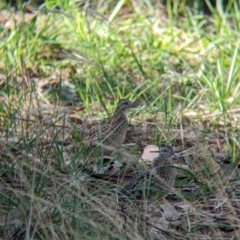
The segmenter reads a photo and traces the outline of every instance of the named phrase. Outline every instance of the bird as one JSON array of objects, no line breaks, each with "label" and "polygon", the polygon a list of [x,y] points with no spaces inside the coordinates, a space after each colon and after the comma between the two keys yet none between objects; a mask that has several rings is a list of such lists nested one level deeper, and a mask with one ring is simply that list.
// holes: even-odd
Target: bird
[{"label": "bird", "polygon": [[124,184],[119,192],[119,197],[132,197],[138,199],[142,198],[146,194],[151,191],[152,192],[159,192],[165,194],[171,191],[171,190],[174,185],[175,179],[177,174],[177,170],[173,167],[173,163],[172,159],[174,156],[176,157],[172,147],[168,145],[161,145],[159,148],[159,155],[154,161],[153,165],[147,169],[140,172],[132,179]]},{"label": "bird", "polygon": [[121,148],[126,136],[127,131],[128,127],[128,121],[126,116],[125,113],[128,109],[137,107],[137,104],[127,99],[121,99],[118,103],[113,115],[111,118],[101,122],[84,138],[84,143],[88,146],[95,149],[96,148],[100,147],[104,150],[104,154],[110,154],[114,151]]}]

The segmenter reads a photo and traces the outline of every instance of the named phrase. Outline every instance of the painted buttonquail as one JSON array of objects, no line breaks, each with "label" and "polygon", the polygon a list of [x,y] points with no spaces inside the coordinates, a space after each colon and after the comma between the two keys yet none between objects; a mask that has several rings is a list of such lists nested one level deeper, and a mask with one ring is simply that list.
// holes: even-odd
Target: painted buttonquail
[{"label": "painted buttonquail", "polygon": [[155,192],[159,192],[165,194],[171,191],[174,184],[177,171],[173,166],[172,157],[176,156],[171,146],[162,145],[159,149],[159,155],[154,161],[153,165],[149,168],[140,173],[134,178],[128,182],[125,183],[120,191],[119,197],[124,196],[129,196],[138,199],[143,197],[143,194],[146,194],[151,191]]},{"label": "painted buttonquail", "polygon": [[127,118],[125,114],[126,110],[137,107],[137,104],[132,102],[131,101],[126,99],[123,99],[119,101],[112,117],[98,124],[98,126],[92,130],[84,140],[84,143],[88,146],[95,148],[100,146],[104,150],[104,154],[110,154],[117,149],[121,148],[126,136],[126,134],[128,127],[128,122]]}]

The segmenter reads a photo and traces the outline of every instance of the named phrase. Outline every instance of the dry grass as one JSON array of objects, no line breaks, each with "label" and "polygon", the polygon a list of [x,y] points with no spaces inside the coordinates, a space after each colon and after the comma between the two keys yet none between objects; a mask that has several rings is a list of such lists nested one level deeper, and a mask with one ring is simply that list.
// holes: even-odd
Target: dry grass
[{"label": "dry grass", "polygon": [[[239,74],[236,67],[239,56],[237,34],[231,27],[239,24],[229,12],[229,19],[219,26],[220,16],[215,11],[212,16],[194,16],[190,10],[174,15],[177,8],[159,6],[155,12],[145,2],[142,8],[133,2],[112,7],[102,3],[99,15],[90,8],[69,8],[65,12],[50,10],[45,13],[35,12],[25,16],[8,12],[1,15],[0,21],[5,24],[0,36],[9,42],[0,50],[4,57],[0,64],[0,153],[0,239],[19,239],[239,239],[240,232],[239,199],[240,122],[239,115]],[[164,197],[154,196],[140,200],[120,199],[117,193],[120,186],[144,166],[138,161],[145,145],[170,143],[177,151],[182,150],[182,156],[177,163],[178,175],[173,192]],[[86,134],[95,120],[108,116],[116,103],[122,97],[141,100],[141,107],[128,116],[131,124],[124,147],[127,163],[119,160],[117,156],[110,160],[88,154],[82,140],[82,134]]]},{"label": "dry grass", "polygon": [[[125,143],[136,143],[141,150],[147,144],[155,142],[155,136],[161,134],[162,142],[171,141],[175,149],[185,145],[184,158],[184,164],[180,164],[179,176],[173,193],[161,199],[154,197],[137,201],[118,199],[116,192],[121,183],[117,181],[117,176],[98,175],[94,176],[94,168],[90,169],[83,164],[86,160],[81,151],[84,146],[72,152],[67,149],[74,141],[71,134],[72,130],[71,115],[64,108],[50,105],[46,108],[46,104],[31,85],[23,70],[21,78],[26,80],[25,95],[14,118],[1,118],[8,123],[8,131],[2,132],[1,141],[1,204],[2,208],[1,235],[5,237],[14,236],[15,239],[22,239],[27,236],[36,238],[55,239],[68,239],[79,238],[83,232],[86,238],[93,236],[100,238],[107,235],[109,239],[211,239],[238,239],[239,227],[239,171],[236,165],[230,165],[230,162],[239,162],[239,149],[228,152],[229,142],[235,143],[234,137],[230,137],[220,130],[212,132],[211,127],[201,126],[201,118],[196,122],[189,120],[182,123],[183,117],[174,120],[176,126],[169,129],[164,128],[160,115],[157,123],[145,122],[138,124],[137,117]],[[135,152],[133,158],[139,158],[139,152]],[[186,164],[189,170],[183,170]],[[13,104],[18,99],[12,99]],[[82,125],[78,123],[80,130]]]}]

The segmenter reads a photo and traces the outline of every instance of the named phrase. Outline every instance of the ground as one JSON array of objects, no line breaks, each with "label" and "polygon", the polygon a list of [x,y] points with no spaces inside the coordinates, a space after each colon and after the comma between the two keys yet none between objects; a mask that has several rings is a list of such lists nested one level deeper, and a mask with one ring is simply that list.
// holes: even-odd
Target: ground
[{"label": "ground", "polygon": [[[49,1],[37,8],[27,5],[17,10],[11,9],[2,3],[0,35],[2,40],[0,51],[0,189],[1,199],[0,238],[31,239],[222,239],[239,239],[239,201],[240,119],[240,77],[238,67],[240,59],[239,46],[240,13],[237,1],[229,1],[225,6],[209,7],[208,12],[194,6],[187,5],[186,1],[166,1],[161,4],[157,1],[79,2],[57,1]],[[153,163],[139,160],[146,145],[170,144],[182,156],[174,163],[179,173],[173,190],[166,196],[152,195],[139,200],[119,198],[118,192],[122,184]],[[139,107],[126,113],[130,124],[122,152],[127,154],[123,160],[117,155],[107,158],[89,151],[84,144],[83,137],[100,120],[110,117],[118,101],[123,98],[139,102]]]}]

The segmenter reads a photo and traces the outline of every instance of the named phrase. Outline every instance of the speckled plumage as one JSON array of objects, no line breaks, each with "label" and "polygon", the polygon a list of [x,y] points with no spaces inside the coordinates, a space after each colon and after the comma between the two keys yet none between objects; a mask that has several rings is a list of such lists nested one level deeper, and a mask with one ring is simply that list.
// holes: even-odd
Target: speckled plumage
[{"label": "speckled plumage", "polygon": [[144,192],[146,193],[149,191],[160,192],[165,193],[170,192],[174,184],[176,175],[176,169],[171,166],[173,166],[172,157],[175,156],[174,152],[171,146],[161,146],[159,150],[159,157],[156,158],[153,165],[148,169],[141,172],[134,178],[128,182],[124,184],[122,190],[120,191],[121,195],[130,196],[137,198],[141,198]]},{"label": "speckled plumage", "polygon": [[100,123],[99,124],[96,128],[92,130],[89,134],[84,140],[85,143],[89,146],[95,147],[98,146],[102,146],[106,153],[107,152],[111,152],[117,149],[121,148],[122,144],[125,140],[126,134],[128,127],[128,122],[127,118],[125,114],[126,110],[137,107],[136,106],[136,104],[126,99],[121,99],[118,103],[114,113],[113,117],[107,120]]}]

